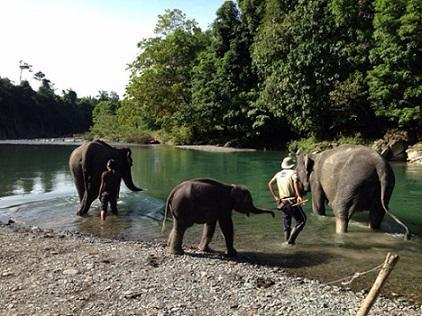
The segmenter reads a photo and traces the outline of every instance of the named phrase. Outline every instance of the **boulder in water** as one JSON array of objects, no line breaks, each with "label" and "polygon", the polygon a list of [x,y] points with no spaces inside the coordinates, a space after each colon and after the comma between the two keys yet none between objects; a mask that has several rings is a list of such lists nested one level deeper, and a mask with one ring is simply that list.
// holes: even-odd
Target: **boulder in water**
[{"label": "boulder in water", "polygon": [[407,155],[407,158],[408,162],[421,164],[422,166],[422,142],[419,142],[414,145],[409,147],[406,151]]},{"label": "boulder in water", "polygon": [[394,129],[389,131],[385,134],[383,139],[375,141],[372,147],[375,150],[388,160],[401,161],[406,161],[407,156],[406,149],[408,148],[409,140],[409,136],[407,131],[398,130]]}]

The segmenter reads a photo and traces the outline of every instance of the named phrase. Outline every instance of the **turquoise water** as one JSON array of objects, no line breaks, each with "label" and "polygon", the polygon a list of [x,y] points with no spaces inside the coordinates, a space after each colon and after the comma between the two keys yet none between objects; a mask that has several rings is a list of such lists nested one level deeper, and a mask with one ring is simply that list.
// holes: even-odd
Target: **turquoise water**
[{"label": "turquoise water", "polygon": [[[146,191],[134,193],[123,187],[119,204],[119,216],[108,217],[104,225],[100,225],[98,217],[99,202],[93,203],[90,211],[91,217],[81,218],[75,215],[79,202],[67,165],[68,157],[75,146],[35,145],[2,145],[0,147],[0,216],[9,216],[24,224],[56,229],[76,230],[105,237],[164,241],[171,227],[171,222],[167,222],[165,231],[161,232],[164,202],[171,189],[179,182],[194,177],[212,177],[224,182],[245,184],[249,187],[257,207],[274,208],[267,184],[269,180],[278,169],[283,153],[278,151],[236,152],[232,153],[202,152],[163,146],[132,146],[134,182]],[[403,241],[403,229],[386,215],[379,233],[368,230],[367,213],[357,214],[351,222],[348,235],[340,236],[335,234],[335,223],[331,213],[326,217],[320,217],[312,214],[309,201],[304,208],[309,220],[294,249],[281,247],[282,237],[281,215],[277,213],[275,219],[266,214],[248,217],[234,212],[235,234],[235,246],[241,255],[260,263],[281,266],[295,273],[329,282],[359,272],[365,271],[383,262],[387,252],[398,253],[401,258],[384,289],[384,294],[398,293],[421,303],[422,281],[422,203],[422,166],[414,166],[403,163],[392,163],[396,178],[396,185],[390,204],[392,211],[409,226],[414,235],[412,241]],[[358,289],[368,287],[377,275],[371,273],[347,286]],[[196,244],[200,238],[201,226],[194,226],[187,232],[185,244]],[[212,245],[218,251],[224,251],[224,244],[221,235],[218,230]]]}]

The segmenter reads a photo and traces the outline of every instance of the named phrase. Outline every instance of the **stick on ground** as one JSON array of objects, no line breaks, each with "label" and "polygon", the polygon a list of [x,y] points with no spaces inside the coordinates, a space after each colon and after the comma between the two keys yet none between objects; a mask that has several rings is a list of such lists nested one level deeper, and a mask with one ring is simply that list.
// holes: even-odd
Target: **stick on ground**
[{"label": "stick on ground", "polygon": [[375,302],[377,297],[379,294],[381,289],[389,275],[398,261],[400,257],[396,254],[387,253],[386,259],[370,291],[367,296],[363,301],[356,315],[357,316],[366,316]]}]

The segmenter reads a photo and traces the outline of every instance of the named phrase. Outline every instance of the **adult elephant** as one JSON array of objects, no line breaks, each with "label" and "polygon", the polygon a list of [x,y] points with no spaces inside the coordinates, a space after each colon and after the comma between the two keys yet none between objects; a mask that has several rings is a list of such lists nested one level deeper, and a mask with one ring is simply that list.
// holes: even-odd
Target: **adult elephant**
[{"label": "adult elephant", "polygon": [[117,148],[113,147],[101,140],[96,140],[85,143],[74,149],[69,158],[69,166],[80,200],[80,207],[76,215],[82,216],[86,215],[93,201],[98,197],[101,179],[101,175],[106,169],[106,164],[109,159],[114,159],[116,165],[116,169],[121,175],[124,182],[129,189],[133,191],[142,191],[142,189],[134,185],[131,174],[131,168],[132,164],[131,151],[129,148]]},{"label": "adult elephant", "polygon": [[332,208],[336,217],[336,233],[347,233],[349,221],[354,212],[359,211],[369,210],[370,228],[378,229],[386,212],[401,225],[406,229],[406,238],[409,239],[410,235],[408,228],[396,217],[388,211],[388,205],[395,183],[394,173],[388,162],[375,151],[365,146],[357,145],[342,145],[333,149],[312,155],[298,155],[296,171],[305,191],[312,191],[312,207],[314,212],[320,215],[325,215],[325,201]]},{"label": "adult elephant", "polygon": [[221,229],[225,239],[227,251],[227,255],[235,257],[237,253],[233,246],[233,238],[234,232],[232,218],[232,210],[244,213],[249,216],[250,213],[258,214],[265,213],[270,213],[274,218],[274,213],[270,211],[259,209],[254,206],[250,192],[246,187],[236,184],[227,184],[211,179],[203,178],[205,179],[194,179],[183,182],[179,184],[172,190],[167,199],[164,222],[169,211],[172,215],[173,219],[173,227],[169,235],[168,244],[170,247],[170,253],[180,255],[184,253],[182,248],[183,238],[186,229],[196,223],[204,225],[203,235],[198,249],[206,252],[211,251],[209,245],[215,231],[217,220]]}]

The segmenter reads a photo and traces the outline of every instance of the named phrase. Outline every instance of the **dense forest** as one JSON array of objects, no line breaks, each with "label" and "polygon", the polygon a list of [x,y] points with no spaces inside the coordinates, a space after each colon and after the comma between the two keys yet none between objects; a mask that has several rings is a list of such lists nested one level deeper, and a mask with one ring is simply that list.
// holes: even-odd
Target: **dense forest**
[{"label": "dense forest", "polygon": [[[202,31],[194,19],[189,19],[180,9],[168,10],[158,17],[153,37],[143,39],[138,43],[139,53],[129,66],[131,74],[124,99],[108,98],[97,103],[92,112],[92,134],[109,139],[143,141],[151,136],[166,142],[199,144],[205,143],[241,146],[280,145],[291,139],[306,138],[329,140],[341,137],[359,137],[366,139],[382,136],[388,129],[397,128],[412,132],[420,131],[422,124],[422,2],[418,0],[362,0],[358,1],[344,0],[240,0],[224,2],[217,11],[215,19],[208,29]],[[61,128],[73,124],[86,125],[75,116],[67,117],[67,124],[60,124]],[[56,102],[53,108],[76,109],[63,99],[61,105]],[[44,120],[57,120],[61,112],[57,111]],[[32,95],[32,100],[41,107],[47,105]],[[21,106],[27,111],[26,97]],[[14,89],[29,89],[21,86]]]},{"label": "dense forest", "polygon": [[[238,145],[277,144],[293,138],[308,137],[327,139],[359,135],[364,138],[380,137],[387,129],[396,128],[414,132],[422,126],[422,2],[417,0],[364,0],[360,1],[340,0],[318,0],[296,1],[274,0],[240,0],[236,2],[226,0],[216,12],[216,18],[208,30],[202,31],[194,20],[189,20],[181,10],[168,10],[158,17],[154,37],[142,40],[138,45],[140,52],[130,65],[131,75],[125,99],[117,104],[98,110],[94,118],[96,132],[109,137],[123,137],[151,133],[176,143],[228,143]],[[114,129],[108,129],[109,122],[114,122]]]},{"label": "dense forest", "polygon": [[70,135],[87,131],[90,127],[92,123],[92,109],[95,105],[95,99],[87,98],[78,98],[76,92],[72,90],[64,91],[62,96],[56,95],[49,80],[44,77],[37,92],[33,90],[28,81],[24,80],[18,85],[14,85],[9,79],[0,77],[0,139],[38,138],[49,137],[56,137]]}]

